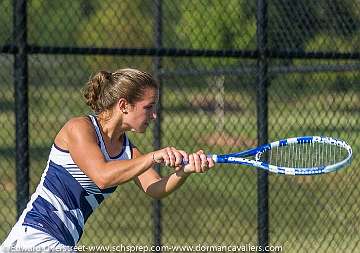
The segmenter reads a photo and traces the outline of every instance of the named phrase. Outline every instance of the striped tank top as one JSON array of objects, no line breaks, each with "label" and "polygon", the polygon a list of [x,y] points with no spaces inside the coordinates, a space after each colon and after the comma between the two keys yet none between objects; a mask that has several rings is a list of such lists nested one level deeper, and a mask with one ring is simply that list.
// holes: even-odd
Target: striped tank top
[{"label": "striped tank top", "polygon": [[[18,223],[35,228],[51,235],[64,245],[75,246],[82,235],[85,222],[102,201],[115,191],[116,187],[112,187],[105,189],[100,189],[96,185],[89,177],[84,174],[71,158],[69,151],[61,149],[54,144],[51,149],[47,165],[42,175],[41,180],[36,190],[32,196],[26,208],[19,219]],[[125,134],[122,150],[116,157],[110,157],[106,149],[100,130],[98,122],[94,116],[89,115],[97,136],[99,146],[106,160],[126,160],[132,158],[131,143]]]}]

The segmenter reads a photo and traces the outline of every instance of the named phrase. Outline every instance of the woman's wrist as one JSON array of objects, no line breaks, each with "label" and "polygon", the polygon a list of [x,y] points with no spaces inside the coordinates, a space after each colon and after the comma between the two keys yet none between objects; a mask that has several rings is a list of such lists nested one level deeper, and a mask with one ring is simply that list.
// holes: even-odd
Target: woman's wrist
[{"label": "woman's wrist", "polygon": [[161,162],[161,161],[155,158],[155,152],[152,152],[151,156],[152,158],[152,163],[155,164],[160,164]]}]

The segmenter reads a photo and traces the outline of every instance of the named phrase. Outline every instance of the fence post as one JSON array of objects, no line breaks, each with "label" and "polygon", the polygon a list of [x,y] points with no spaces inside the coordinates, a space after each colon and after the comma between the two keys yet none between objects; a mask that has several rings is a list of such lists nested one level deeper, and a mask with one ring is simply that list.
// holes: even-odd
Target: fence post
[{"label": "fence post", "polygon": [[[268,70],[266,50],[267,48],[267,4],[266,0],[257,0],[257,49],[258,51],[257,68],[257,136],[259,145],[264,144],[268,142],[268,96],[267,92],[268,80]],[[269,223],[268,190],[268,172],[258,169],[257,185],[258,189],[258,243],[263,249],[269,244]]]},{"label": "fence post", "polygon": [[13,38],[16,49],[15,55],[14,66],[15,111],[16,129],[16,199],[17,216],[18,218],[26,206],[29,196],[29,144],[28,121],[28,77],[27,54],[27,21],[26,0],[13,0]]},{"label": "fence post", "polygon": [[[157,110],[157,117],[155,121],[155,125],[153,129],[153,146],[155,150],[161,148],[161,125],[162,95],[162,85],[160,72],[161,68],[161,56],[154,56],[154,78],[158,81],[159,85],[159,100]],[[161,237],[162,233],[161,218],[161,212],[162,204],[160,200],[153,200],[153,219],[154,231],[153,229],[154,246],[161,246]],[[162,0],[156,0],[155,3],[155,48],[158,49],[162,47]],[[160,166],[157,164],[155,168],[160,175]]]}]

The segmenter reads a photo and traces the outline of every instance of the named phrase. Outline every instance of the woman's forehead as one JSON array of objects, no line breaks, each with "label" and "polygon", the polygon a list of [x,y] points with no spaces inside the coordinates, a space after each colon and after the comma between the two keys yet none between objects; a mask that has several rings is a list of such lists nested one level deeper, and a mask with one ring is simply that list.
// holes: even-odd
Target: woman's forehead
[{"label": "woman's forehead", "polygon": [[149,103],[157,103],[158,101],[159,95],[159,91],[157,89],[149,88],[145,90],[142,102]]}]

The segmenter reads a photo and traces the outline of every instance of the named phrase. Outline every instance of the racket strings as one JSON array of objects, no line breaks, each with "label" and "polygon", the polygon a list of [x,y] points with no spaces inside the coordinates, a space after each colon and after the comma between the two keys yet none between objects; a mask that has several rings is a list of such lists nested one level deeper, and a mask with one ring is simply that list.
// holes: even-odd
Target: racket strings
[{"label": "racket strings", "polygon": [[309,168],[325,166],[338,163],[346,158],[348,154],[347,150],[341,147],[335,145],[331,145],[324,143],[315,143],[311,143],[299,144],[290,144],[286,146],[275,147],[268,151],[264,153],[260,156],[260,160],[276,166],[282,167],[301,168]]}]

